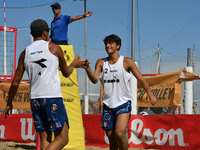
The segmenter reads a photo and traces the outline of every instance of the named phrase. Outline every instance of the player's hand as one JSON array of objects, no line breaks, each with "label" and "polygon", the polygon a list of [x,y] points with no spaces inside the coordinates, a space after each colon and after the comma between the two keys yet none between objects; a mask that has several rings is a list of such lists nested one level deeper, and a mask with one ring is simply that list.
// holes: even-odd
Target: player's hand
[{"label": "player's hand", "polygon": [[80,55],[78,56],[74,59],[75,66],[73,67],[78,68],[82,68],[85,64],[85,60],[84,60],[80,58],[82,56]]},{"label": "player's hand", "polygon": [[93,11],[89,11],[85,13],[85,16],[88,17],[92,15],[93,13]]},{"label": "player's hand", "polygon": [[157,103],[157,98],[153,95],[149,96],[148,97],[148,101],[151,101],[151,104],[154,105]]},{"label": "player's hand", "polygon": [[90,63],[88,59],[86,59],[85,64],[85,69],[87,69],[91,66],[89,66]]},{"label": "player's hand", "polygon": [[8,115],[9,117],[11,113],[12,114],[13,105],[11,104],[12,105],[7,105],[4,112],[4,118],[7,118]]}]

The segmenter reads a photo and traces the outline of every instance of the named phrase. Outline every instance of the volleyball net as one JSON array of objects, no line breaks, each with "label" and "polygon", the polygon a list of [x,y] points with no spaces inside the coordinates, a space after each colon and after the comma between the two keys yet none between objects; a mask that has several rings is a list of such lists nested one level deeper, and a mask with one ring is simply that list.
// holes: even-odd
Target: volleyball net
[{"label": "volleyball net", "polygon": [[2,26],[0,26],[0,79],[12,79],[14,75],[16,68],[16,51],[17,33],[17,28],[10,27],[6,27],[6,32],[4,32],[4,27]]}]

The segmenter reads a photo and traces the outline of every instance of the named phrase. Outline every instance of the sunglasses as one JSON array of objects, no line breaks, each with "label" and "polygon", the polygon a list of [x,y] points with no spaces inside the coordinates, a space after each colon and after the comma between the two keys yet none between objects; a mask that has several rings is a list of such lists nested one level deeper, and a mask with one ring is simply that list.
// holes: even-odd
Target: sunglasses
[{"label": "sunglasses", "polygon": [[49,32],[49,29],[45,29],[45,31]]},{"label": "sunglasses", "polygon": [[52,7],[52,11],[54,8],[56,10],[60,8],[58,7]]}]

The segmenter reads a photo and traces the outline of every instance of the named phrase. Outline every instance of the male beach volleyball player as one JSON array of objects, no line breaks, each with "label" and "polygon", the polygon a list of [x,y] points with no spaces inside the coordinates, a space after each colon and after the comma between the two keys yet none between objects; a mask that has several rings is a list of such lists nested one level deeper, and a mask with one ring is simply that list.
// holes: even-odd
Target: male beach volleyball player
[{"label": "male beach volleyball player", "polygon": [[[103,84],[103,109],[101,121],[101,126],[105,131],[110,143],[110,150],[128,150],[128,141],[125,135],[126,130],[130,116],[131,108],[131,103],[132,97],[130,91],[130,86],[129,88],[130,83],[131,73],[135,76],[147,93],[148,95],[148,100],[151,100],[151,104],[154,105],[157,101],[156,97],[152,93],[148,84],[142,76],[135,64],[133,60],[127,57],[120,56],[118,52],[121,46],[121,40],[117,35],[111,34],[113,35],[108,36],[103,40],[105,45],[105,49],[108,55],[108,57],[102,59],[98,59],[96,63],[94,74],[88,64],[85,70],[87,73],[90,80],[95,84],[98,82],[99,76],[102,86]],[[101,77],[100,75],[101,72]]]},{"label": "male beach volleyball player", "polygon": [[[46,42],[49,35],[49,29],[48,24],[43,20],[39,19],[32,22],[30,26],[32,36],[34,37],[34,42],[25,49],[20,55],[17,69],[9,91],[7,105],[4,114],[5,119],[13,109],[12,101],[16,93],[24,72],[26,70],[28,74],[30,82],[30,88],[31,108],[35,126],[37,132],[39,132],[41,144],[40,150],[59,150],[63,148],[68,142],[68,129],[69,127],[67,114],[63,103],[60,85],[60,80],[59,76],[58,67],[59,67],[64,77],[68,77],[72,73],[74,68],[84,67],[85,61],[80,58],[80,56],[76,57],[68,67],[64,58],[62,49],[57,44]],[[55,136],[55,140],[51,141],[52,137],[52,130]]]},{"label": "male beach volleyball player", "polygon": [[87,17],[91,16],[94,13],[91,11],[89,11],[82,15],[74,16],[62,15],[61,12],[61,7],[59,3],[55,3],[50,6],[51,8],[52,6],[52,10],[54,14],[54,18],[52,22],[51,23],[51,27],[53,30],[52,29],[51,34],[48,40],[50,43],[50,41],[59,45],[68,45],[68,33],[67,35],[68,29],[68,25],[73,22],[84,18]]}]

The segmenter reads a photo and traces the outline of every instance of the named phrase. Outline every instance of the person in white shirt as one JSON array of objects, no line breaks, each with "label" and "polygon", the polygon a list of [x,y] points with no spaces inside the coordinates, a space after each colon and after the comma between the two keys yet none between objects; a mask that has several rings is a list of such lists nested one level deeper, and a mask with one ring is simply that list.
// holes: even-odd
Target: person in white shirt
[{"label": "person in white shirt", "polygon": [[[13,106],[12,101],[16,93],[24,72],[26,70],[28,74],[30,83],[30,98],[31,108],[35,126],[36,131],[39,132],[40,138],[41,143],[40,150],[59,150],[63,148],[69,141],[68,136],[68,130],[69,126],[67,114],[63,102],[60,85],[60,79],[59,75],[58,68],[59,67],[64,77],[68,77],[72,73],[74,68],[84,68],[86,64],[86,61],[81,59],[78,55],[68,67],[66,61],[63,55],[63,52],[59,45],[52,43],[46,42],[49,35],[49,29],[48,25],[45,21],[41,19],[37,19],[31,23],[30,27],[32,36],[34,37],[34,42],[25,49],[21,54],[19,58],[18,66],[11,85],[9,90],[8,97],[7,105],[4,112],[4,119],[12,113]],[[54,131],[55,138],[52,142],[52,133]]]},{"label": "person in white shirt", "polygon": [[87,65],[85,69],[89,78],[92,83],[96,84],[100,78],[101,83],[103,87],[103,109],[101,121],[101,126],[105,131],[110,143],[110,150],[117,150],[119,147],[119,150],[128,150],[128,141],[125,135],[125,132],[129,121],[131,109],[131,103],[132,97],[130,92],[130,88],[129,83],[130,85],[131,72],[135,76],[147,93],[148,95],[148,100],[151,100],[151,104],[154,105],[157,101],[156,97],[153,95],[149,86],[137,68],[133,60],[127,57],[121,56],[118,53],[120,49],[121,45],[121,40],[117,35],[111,34],[113,35],[108,36],[103,40],[105,45],[105,49],[108,55],[108,57],[102,59],[98,59],[96,63],[94,74],[89,66],[89,62],[87,59]]}]

